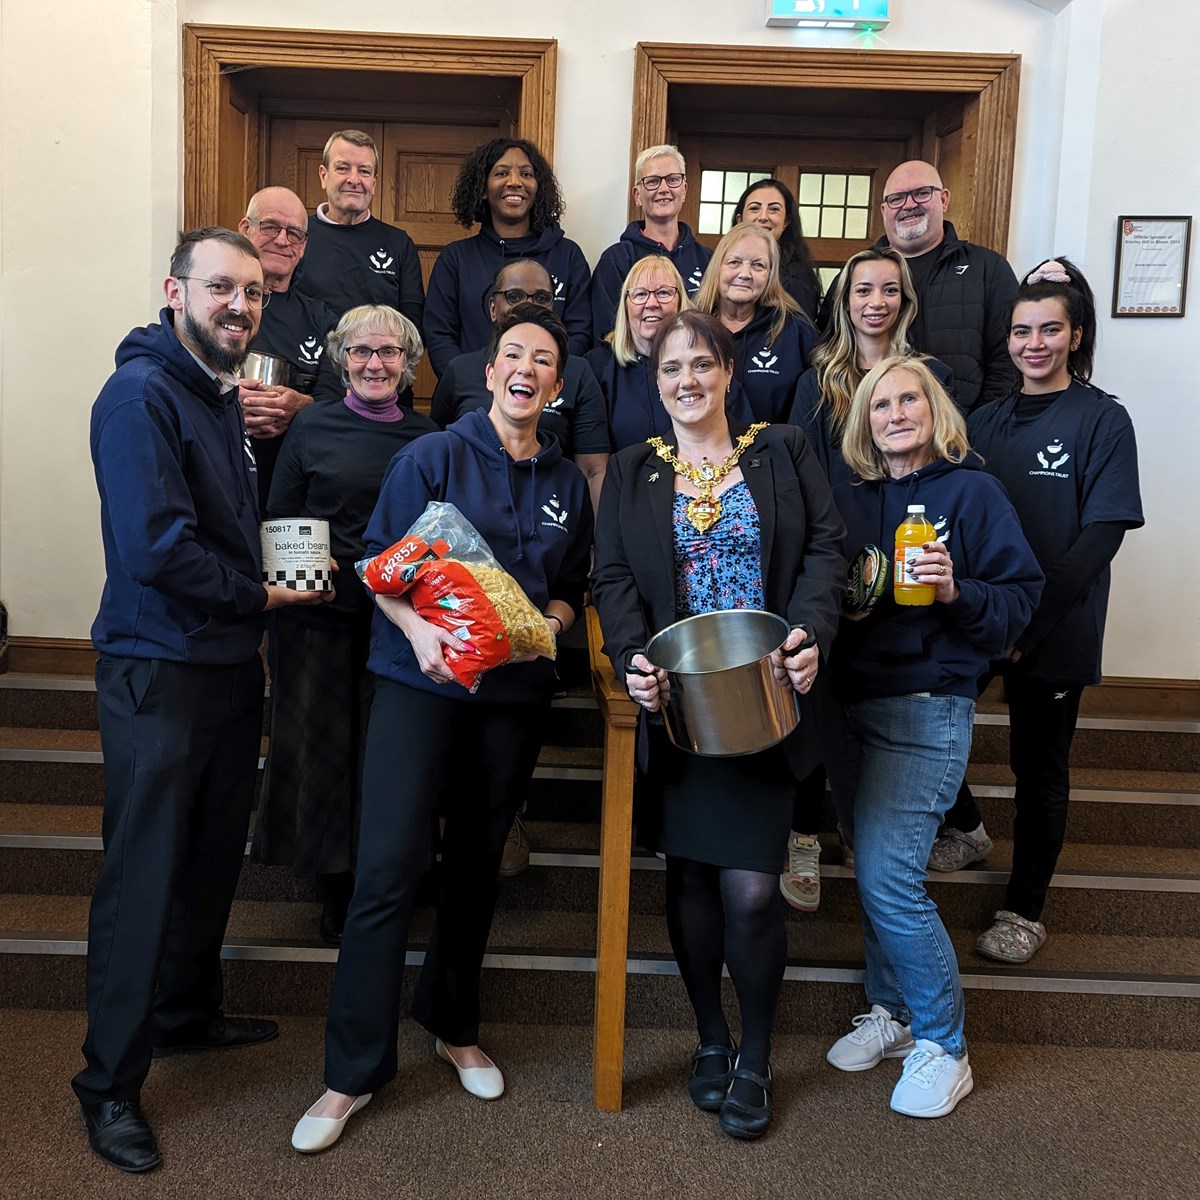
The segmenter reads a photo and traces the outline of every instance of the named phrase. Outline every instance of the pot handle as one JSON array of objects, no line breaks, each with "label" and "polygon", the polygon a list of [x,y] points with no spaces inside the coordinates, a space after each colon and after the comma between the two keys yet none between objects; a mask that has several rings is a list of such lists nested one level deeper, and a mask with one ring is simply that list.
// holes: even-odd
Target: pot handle
[{"label": "pot handle", "polygon": [[810,626],[804,623],[798,623],[792,626],[793,629],[798,628],[804,630],[805,637],[801,644],[789,653],[795,653],[810,648],[816,644],[816,637]]},{"label": "pot handle", "polygon": [[644,677],[650,676],[652,672],[643,671],[637,668],[632,665],[632,658],[640,654],[646,656],[646,647],[640,647],[633,650],[628,657],[626,664],[626,673],[638,675]]}]

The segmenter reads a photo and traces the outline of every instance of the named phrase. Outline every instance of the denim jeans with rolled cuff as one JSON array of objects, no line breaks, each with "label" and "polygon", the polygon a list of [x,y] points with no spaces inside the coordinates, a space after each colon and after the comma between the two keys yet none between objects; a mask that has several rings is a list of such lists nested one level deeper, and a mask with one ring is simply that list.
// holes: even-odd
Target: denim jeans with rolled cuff
[{"label": "denim jeans with rolled cuff", "polygon": [[854,810],[855,869],[861,902],[868,1002],[882,1006],[911,1028],[914,1038],[932,1041],[957,1058],[966,1054],[963,995],[955,952],[935,906],[925,889],[929,853],[945,814],[953,803],[967,766],[975,704],[968,698],[943,695],[916,694],[859,701],[846,706],[850,733],[861,754]]}]

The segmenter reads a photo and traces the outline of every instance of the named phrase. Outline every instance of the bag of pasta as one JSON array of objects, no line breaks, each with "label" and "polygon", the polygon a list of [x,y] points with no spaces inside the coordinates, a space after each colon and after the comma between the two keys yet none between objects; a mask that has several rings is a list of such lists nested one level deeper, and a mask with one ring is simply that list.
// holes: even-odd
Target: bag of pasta
[{"label": "bag of pasta", "polygon": [[432,500],[404,537],[379,555],[356,563],[356,572],[373,594],[408,595],[417,615],[452,632],[461,648],[444,648],[447,666],[462,685],[474,693],[484,672],[523,656],[538,655],[554,660],[557,649],[551,628],[514,578],[500,566],[484,539],[452,503]]}]

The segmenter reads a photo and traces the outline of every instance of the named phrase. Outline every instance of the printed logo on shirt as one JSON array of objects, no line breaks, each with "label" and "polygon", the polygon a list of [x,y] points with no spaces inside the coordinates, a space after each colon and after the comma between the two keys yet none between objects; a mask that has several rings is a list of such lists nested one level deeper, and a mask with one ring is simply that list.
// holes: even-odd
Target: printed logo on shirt
[{"label": "printed logo on shirt", "polygon": [[387,253],[386,248],[381,248],[367,257],[372,268],[377,274],[396,275],[395,271],[391,269],[395,259]]},{"label": "printed logo on shirt", "polygon": [[568,510],[561,505],[556,495],[552,495],[548,503],[541,506],[541,511],[550,519],[541,522],[542,527],[556,528],[566,533],[566,524],[569,515]]},{"label": "printed logo on shirt", "polygon": [[320,358],[324,348],[317,337],[310,337],[299,344],[299,356],[302,364],[315,366]]},{"label": "printed logo on shirt", "polygon": [[963,264],[955,267],[955,271],[958,276],[961,276],[965,274],[969,268],[969,264]]},{"label": "printed logo on shirt", "polygon": [[778,360],[778,356],[773,354],[769,346],[764,346],[760,351],[751,356],[751,361],[757,370],[748,369],[746,373],[769,373],[775,375],[781,374],[778,370],[773,369]]},{"label": "printed logo on shirt", "polygon": [[936,535],[936,540],[944,544],[948,544],[949,538],[949,533],[948,529],[949,519],[944,515],[932,522]]},{"label": "printed logo on shirt", "polygon": [[689,296],[694,295],[701,285],[703,277],[703,271],[701,267],[697,266],[693,271],[686,281],[685,286]]},{"label": "printed logo on shirt", "polygon": [[559,394],[551,401],[546,404],[543,411],[550,410],[561,410],[566,398],[561,390]]},{"label": "printed logo on shirt", "polygon": [[244,431],[243,446],[248,461],[247,465],[248,473],[257,475],[257,466],[249,433]]},{"label": "printed logo on shirt", "polygon": [[555,302],[565,302],[565,295],[564,282],[559,280],[555,275],[551,274],[551,279],[555,298]]},{"label": "printed logo on shirt", "polygon": [[1066,479],[1070,477],[1069,472],[1063,472],[1059,470],[1070,458],[1070,454],[1066,452],[1064,444],[1058,440],[1054,440],[1047,445],[1044,451],[1039,449],[1036,453],[1036,459],[1042,469],[1029,471],[1030,476],[1048,476],[1061,479]]}]

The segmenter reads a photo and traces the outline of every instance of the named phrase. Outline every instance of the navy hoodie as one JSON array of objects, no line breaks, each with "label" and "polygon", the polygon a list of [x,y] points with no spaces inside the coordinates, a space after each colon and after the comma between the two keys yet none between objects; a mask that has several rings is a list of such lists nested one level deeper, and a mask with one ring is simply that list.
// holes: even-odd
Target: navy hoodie
[{"label": "navy hoodie", "polygon": [[116,367],[92,408],[90,445],[100,499],[106,579],[91,639],[102,654],[210,665],[236,665],[252,659],[258,649],[267,594],[261,582],[261,557],[254,464],[235,388],[223,393],[175,336],[172,310],[163,308],[159,324],[133,330],[117,348]]},{"label": "navy hoodie", "polygon": [[1012,647],[1028,623],[1042,591],[1043,575],[1002,486],[983,471],[979,458],[971,452],[960,465],[942,459],[898,479],[840,484],[834,491],[835,502],[847,528],[847,552],[851,557],[869,543],[893,555],[896,529],[906,517],[909,504],[924,504],[926,516],[949,549],[960,594],[953,603],[914,607],[896,605],[890,586],[871,613],[861,621],[842,620],[832,657],[835,690],[844,701],[918,693],[951,694],[977,699],[977,681],[991,662]]},{"label": "navy hoodie", "polygon": [[733,335],[735,347],[735,391],[739,388],[744,391],[753,420],[779,423],[788,421],[797,382],[804,371],[808,369],[810,352],[820,339],[817,329],[805,316],[790,316],[782,332],[772,343],[769,339],[776,313],[774,309],[758,306],[749,324]]},{"label": "navy hoodie", "polygon": [[615,326],[615,316],[621,288],[629,271],[636,262],[651,255],[660,255],[669,259],[683,278],[687,294],[693,297],[698,289],[713,251],[696,240],[689,226],[681,222],[679,226],[680,237],[670,251],[661,243],[645,235],[645,221],[634,221],[629,224],[618,241],[603,252],[591,279],[592,331],[598,345]]},{"label": "navy hoodie", "polygon": [[[584,476],[563,454],[555,436],[539,431],[542,448],[533,458],[512,461],[485,411],[468,412],[444,432],[424,435],[397,454],[391,462],[365,536],[367,555],[376,555],[402,538],[432,500],[451,501],[484,538],[498,562],[516,579],[534,605],[543,612],[551,598],[563,601],[580,613],[588,573],[593,530],[592,509]],[[457,683],[437,684],[422,674],[406,635],[377,610],[373,622],[368,668],[378,676],[439,695],[481,702],[531,702],[547,697],[555,679],[551,662],[543,657],[528,663],[507,664],[485,674],[474,695]]]},{"label": "navy hoodie", "polygon": [[487,220],[475,236],[449,243],[440,253],[431,273],[425,307],[423,333],[432,369],[440,376],[456,356],[487,347],[494,327],[488,308],[493,280],[506,259],[533,258],[549,271],[555,296],[554,309],[567,327],[570,354],[583,355],[592,345],[589,294],[590,271],[579,245],[565,237],[559,224],[551,224],[540,233],[518,238],[502,239]]}]

